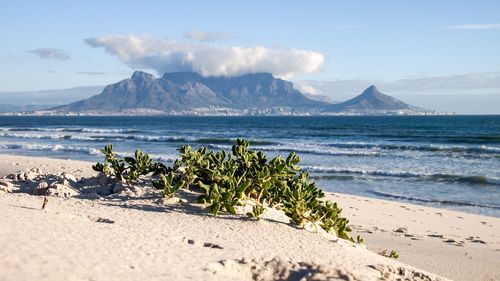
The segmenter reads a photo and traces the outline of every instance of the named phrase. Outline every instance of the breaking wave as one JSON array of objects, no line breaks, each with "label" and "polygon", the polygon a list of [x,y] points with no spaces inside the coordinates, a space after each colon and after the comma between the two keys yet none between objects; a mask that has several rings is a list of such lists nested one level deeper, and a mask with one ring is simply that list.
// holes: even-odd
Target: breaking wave
[{"label": "breaking wave", "polygon": [[430,203],[446,205],[453,206],[466,206],[473,207],[488,208],[493,209],[500,210],[500,206],[494,205],[475,203],[463,201],[449,200],[443,200],[424,198],[419,197],[388,193],[375,190],[369,190],[369,192],[375,195],[386,198],[398,199],[421,202],[426,203]]},{"label": "breaking wave", "polygon": [[[80,153],[88,155],[97,156],[103,155],[102,154],[99,149],[95,148],[78,146],[72,146],[56,144],[54,145],[28,144],[7,144],[3,143],[5,144],[0,144],[0,149],[18,150],[37,151],[58,151],[74,153]],[[150,154],[151,158],[156,161],[171,162],[178,158],[176,155],[170,155]],[[115,151],[115,154],[120,157],[129,157],[134,155],[130,152],[125,152]]]},{"label": "breaking wave", "polygon": [[[487,185],[500,187],[500,178],[490,177],[482,175],[462,175],[439,173],[421,173],[402,171],[380,170],[349,169],[331,167],[309,166],[304,166],[303,169],[312,173],[318,173],[319,175],[315,175],[316,178],[327,178],[331,176],[329,174],[363,175],[385,177],[410,178],[415,180],[447,182],[455,182],[474,185]],[[322,174],[326,174],[328,175],[321,175]]]}]

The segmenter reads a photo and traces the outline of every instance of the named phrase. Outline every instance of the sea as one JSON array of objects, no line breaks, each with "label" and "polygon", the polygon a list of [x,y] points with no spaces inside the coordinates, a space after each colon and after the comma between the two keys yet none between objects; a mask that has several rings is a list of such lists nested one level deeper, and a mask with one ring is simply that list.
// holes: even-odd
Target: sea
[{"label": "sea", "polygon": [[384,116],[254,117],[118,116],[110,117],[84,116],[0,116],[0,154],[8,154],[82,160],[97,162],[104,160],[98,149],[111,143],[120,156],[132,155],[135,149],[140,149],[148,153],[156,160],[170,164],[178,155],[177,149],[186,143],[194,147],[205,146],[214,150],[229,150],[239,137],[249,140],[252,149],[265,151],[269,156],[286,155],[294,150],[300,157],[302,169],[307,170],[322,190],[371,197],[449,209],[491,216],[500,217],[500,116]]}]

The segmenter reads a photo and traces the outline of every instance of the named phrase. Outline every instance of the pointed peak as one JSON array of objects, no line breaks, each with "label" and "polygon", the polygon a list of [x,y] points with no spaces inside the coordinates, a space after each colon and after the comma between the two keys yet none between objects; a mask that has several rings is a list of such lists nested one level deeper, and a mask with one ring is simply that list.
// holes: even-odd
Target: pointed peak
[{"label": "pointed peak", "polygon": [[134,71],[134,72],[131,77],[134,80],[154,80],[155,78],[155,76],[151,74],[141,71]]},{"label": "pointed peak", "polygon": [[362,95],[370,95],[381,94],[381,93],[377,88],[375,85],[372,85],[370,86],[363,91]]}]

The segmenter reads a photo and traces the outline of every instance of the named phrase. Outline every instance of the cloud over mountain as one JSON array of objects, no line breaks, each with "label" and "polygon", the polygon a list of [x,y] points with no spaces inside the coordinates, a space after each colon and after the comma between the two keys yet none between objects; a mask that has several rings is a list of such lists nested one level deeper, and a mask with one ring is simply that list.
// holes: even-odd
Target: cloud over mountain
[{"label": "cloud over mountain", "polygon": [[39,48],[37,49],[29,50],[28,52],[32,53],[40,57],[41,58],[49,59],[62,60],[67,60],[71,59],[71,57],[68,51],[54,48]]},{"label": "cloud over mountain", "polygon": [[152,69],[160,73],[182,71],[191,71],[198,72],[205,76],[232,76],[251,73],[268,72],[283,78],[289,78],[297,74],[305,74],[317,72],[325,61],[324,55],[318,52],[307,50],[291,48],[268,48],[259,46],[253,47],[227,46],[183,43],[161,38],[157,38],[147,35],[135,35],[110,35],[91,38],[85,40],[90,46],[103,48],[109,53],[116,56],[133,69]]}]

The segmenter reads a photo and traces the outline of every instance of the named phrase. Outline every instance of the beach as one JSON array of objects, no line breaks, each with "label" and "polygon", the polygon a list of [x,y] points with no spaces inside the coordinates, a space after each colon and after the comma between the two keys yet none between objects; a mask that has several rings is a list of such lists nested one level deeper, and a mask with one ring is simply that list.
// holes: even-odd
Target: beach
[{"label": "beach", "polygon": [[[192,194],[185,192],[179,196],[182,200],[162,198],[161,194],[148,192],[126,193],[103,197],[81,196],[65,198],[49,197],[43,210],[44,197],[20,192],[0,194],[0,211],[3,217],[0,229],[0,262],[3,266],[0,272],[0,280],[110,280],[165,279],[188,280],[276,280],[285,276],[290,279],[305,274],[312,280],[390,280],[406,277],[412,280],[500,280],[500,219],[495,218],[409,204],[328,192],[327,197],[339,203],[353,228],[352,237],[361,234],[367,247],[310,230],[299,229],[289,224],[287,218],[277,210],[269,209],[259,221],[248,220],[245,215],[220,215],[214,218],[202,205],[190,203]],[[0,155],[0,176],[36,168],[51,174],[65,172],[79,178],[92,177],[91,162],[7,155]],[[377,254],[384,250],[397,250],[399,259],[391,259]]]}]

